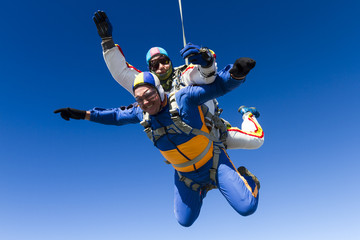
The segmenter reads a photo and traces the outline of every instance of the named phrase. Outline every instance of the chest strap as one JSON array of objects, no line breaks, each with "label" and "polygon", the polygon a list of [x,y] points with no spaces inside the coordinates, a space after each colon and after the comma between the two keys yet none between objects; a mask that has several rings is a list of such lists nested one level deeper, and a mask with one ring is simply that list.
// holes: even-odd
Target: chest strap
[{"label": "chest strap", "polygon": [[167,126],[156,129],[151,129],[150,125],[149,121],[150,122],[149,114],[148,113],[144,113],[143,120],[139,123],[145,128],[144,131],[147,135],[148,138],[154,143],[160,138],[164,135],[168,133],[171,134],[181,134],[182,132],[173,124],[171,124]]}]

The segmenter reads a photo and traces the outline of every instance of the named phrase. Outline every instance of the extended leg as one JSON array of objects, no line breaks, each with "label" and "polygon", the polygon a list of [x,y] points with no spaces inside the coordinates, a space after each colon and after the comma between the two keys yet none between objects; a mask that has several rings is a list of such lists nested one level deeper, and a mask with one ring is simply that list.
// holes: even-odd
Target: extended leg
[{"label": "extended leg", "polygon": [[248,176],[242,176],[236,169],[227,155],[223,150],[220,159],[218,169],[217,177],[218,181],[218,187],[220,191],[230,204],[237,212],[243,216],[249,215],[255,212],[257,208],[259,196],[258,192],[258,188],[256,184],[252,178]]},{"label": "extended leg", "polygon": [[200,191],[194,191],[186,186],[183,182],[179,181],[179,177],[175,170],[174,180],[175,184],[174,191],[174,210],[175,216],[177,220],[182,226],[187,227],[191,226],[195,222],[199,215],[202,205],[203,196]]},{"label": "extended leg", "polygon": [[228,128],[228,135],[226,140],[227,148],[230,149],[256,149],[262,146],[264,139],[264,133],[262,129],[255,116],[260,114],[253,108],[242,107],[240,111],[243,115],[243,122],[241,128],[233,127]]}]

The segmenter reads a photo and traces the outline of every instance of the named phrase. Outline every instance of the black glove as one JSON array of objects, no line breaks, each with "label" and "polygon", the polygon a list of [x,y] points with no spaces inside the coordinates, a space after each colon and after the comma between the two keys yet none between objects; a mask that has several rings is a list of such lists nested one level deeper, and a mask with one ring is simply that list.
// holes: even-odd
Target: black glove
[{"label": "black glove", "polygon": [[77,119],[85,119],[86,113],[86,111],[82,110],[75,109],[71,108],[67,107],[69,108],[64,108],[58,109],[54,111],[55,114],[60,112],[61,117],[66,120],[69,121],[70,118]]},{"label": "black glove", "polygon": [[93,19],[96,25],[98,33],[102,40],[106,40],[107,39],[112,38],[112,26],[105,12],[103,11],[97,10],[99,11],[95,12]]},{"label": "black glove", "polygon": [[229,71],[232,76],[236,79],[244,77],[249,73],[251,69],[255,67],[256,63],[256,61],[250,58],[244,57],[243,57],[236,60],[233,66]]}]

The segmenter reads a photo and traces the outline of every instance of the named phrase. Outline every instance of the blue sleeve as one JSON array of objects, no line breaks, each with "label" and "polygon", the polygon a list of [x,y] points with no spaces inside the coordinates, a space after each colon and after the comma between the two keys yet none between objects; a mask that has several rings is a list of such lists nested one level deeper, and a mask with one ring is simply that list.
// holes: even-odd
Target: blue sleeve
[{"label": "blue sleeve", "polygon": [[143,116],[143,112],[142,111],[138,105],[134,104],[135,105],[129,105],[128,107],[112,108],[108,109],[100,108],[96,107],[91,110],[90,111],[91,115],[90,116],[90,121],[91,121],[103,124],[112,125],[119,125],[117,126],[133,123],[138,123],[142,120]]},{"label": "blue sleeve", "polygon": [[232,64],[227,66],[220,71],[219,71],[214,82],[210,84],[197,86],[188,86],[181,90],[185,90],[180,92],[178,97],[179,99],[186,96],[186,102],[192,105],[200,105],[212,99],[214,99],[224,95],[229,92],[236,88],[240,85],[245,82],[245,79],[237,80],[231,77],[229,71],[232,67]]}]

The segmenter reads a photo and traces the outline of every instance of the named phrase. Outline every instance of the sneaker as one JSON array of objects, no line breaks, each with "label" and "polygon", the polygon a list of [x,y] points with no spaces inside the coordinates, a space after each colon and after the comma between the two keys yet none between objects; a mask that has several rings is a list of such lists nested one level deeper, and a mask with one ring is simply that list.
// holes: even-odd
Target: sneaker
[{"label": "sneaker", "polygon": [[257,118],[258,118],[260,117],[260,113],[255,109],[257,108],[251,107],[247,107],[243,105],[239,107],[238,112],[242,114],[242,115],[248,112],[250,112]]},{"label": "sneaker", "polygon": [[257,186],[259,191],[260,187],[260,183],[256,176],[254,175],[247,169],[243,166],[241,166],[238,168],[238,172],[243,176],[250,176],[253,180]]}]

